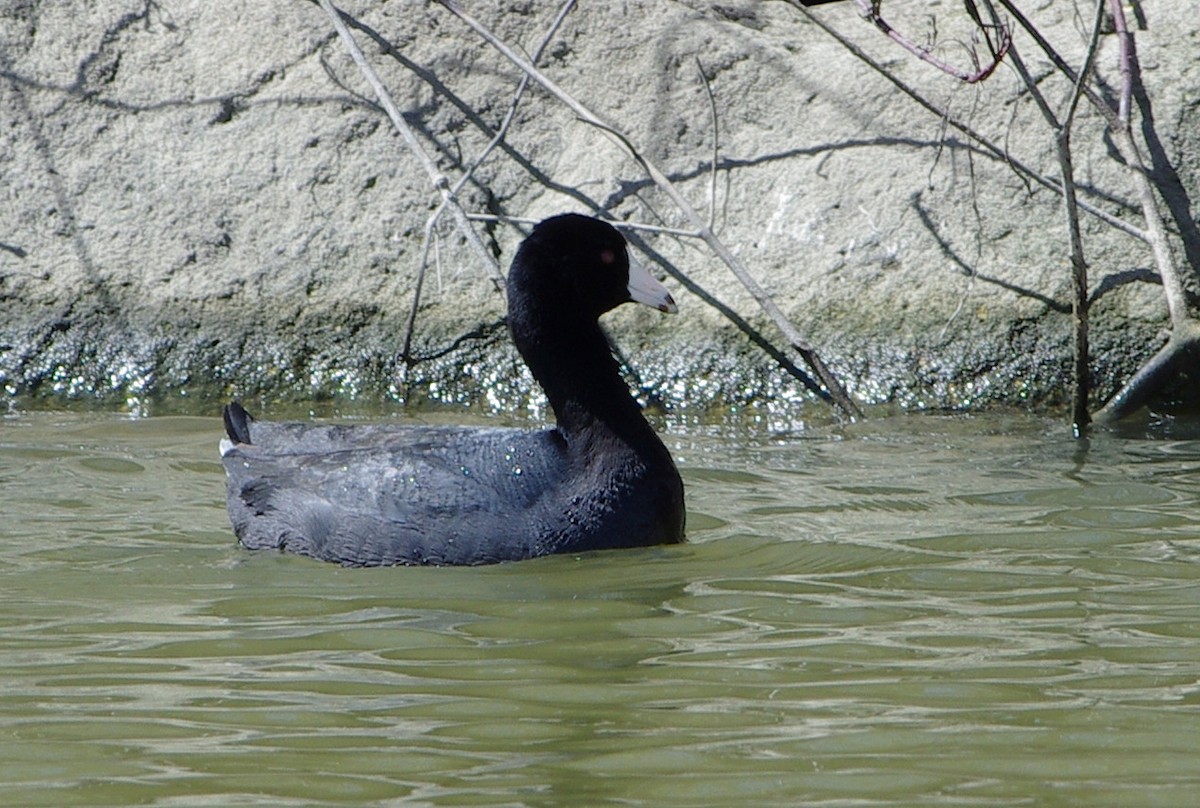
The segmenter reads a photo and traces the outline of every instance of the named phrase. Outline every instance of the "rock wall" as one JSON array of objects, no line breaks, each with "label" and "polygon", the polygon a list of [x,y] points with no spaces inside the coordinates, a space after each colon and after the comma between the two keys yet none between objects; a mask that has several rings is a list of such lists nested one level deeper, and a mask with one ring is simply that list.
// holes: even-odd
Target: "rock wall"
[{"label": "rock wall", "polygon": [[[504,335],[502,298],[445,216],[417,314],[412,367],[396,362],[413,300],[425,226],[438,194],[387,120],[318,5],[298,0],[55,3],[17,0],[0,9],[0,335],[0,379],[9,397],[71,399],[136,406],[254,396],[284,399],[438,400],[504,410],[537,405],[537,396]],[[1069,279],[1059,200],[922,109],[784,2],[670,2],[579,3],[549,42],[539,64],[557,84],[617,127],[666,171],[862,402],[921,407],[964,407],[1017,402],[1054,406],[1066,399],[1070,367]],[[619,311],[608,323],[644,390],[678,407],[750,407],[777,414],[813,412],[813,396],[762,347],[784,341],[727,269],[697,240],[637,231],[636,248],[678,294],[680,315]],[[428,152],[453,182],[483,149],[510,106],[521,73],[447,11],[434,3],[360,3],[345,10],[365,26],[355,33]],[[612,140],[535,85],[522,98],[505,143],[475,171],[461,198],[471,212],[531,219],[570,209],[679,229],[687,223]],[[1052,137],[1009,67],[977,86],[962,84],[907,55],[859,19],[851,3],[833,3],[816,12],[905,80],[1047,176],[1056,176]],[[1166,314],[1146,245],[1088,217],[1084,235],[1098,301],[1093,311],[1094,363],[1101,396],[1155,347]],[[1170,0],[1147,0],[1137,43],[1163,146],[1191,196],[1200,190],[1199,20]],[[1141,226],[1134,194],[1093,112],[1083,110],[1074,138],[1078,178],[1094,205]],[[509,44],[534,52],[557,13],[554,3],[473,3],[470,10]],[[1088,26],[1070,3],[1053,3],[1033,16],[1068,59],[1081,60]],[[907,8],[895,21],[921,39],[937,13],[940,55],[963,63],[954,7]],[[504,267],[522,234],[519,225],[479,223],[479,232]],[[1066,92],[1025,37],[1018,44],[1056,105]],[[1110,87],[1116,80],[1115,42],[1105,36],[1098,66]]]}]

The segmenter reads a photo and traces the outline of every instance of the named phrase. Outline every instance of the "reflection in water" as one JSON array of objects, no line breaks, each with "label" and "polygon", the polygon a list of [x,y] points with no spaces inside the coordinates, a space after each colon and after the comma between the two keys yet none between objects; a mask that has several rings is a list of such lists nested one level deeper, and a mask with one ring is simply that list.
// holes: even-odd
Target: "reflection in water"
[{"label": "reflection in water", "polygon": [[843,805],[1185,805],[1200,797],[1195,741],[1200,724],[1200,441],[1193,435],[1097,435],[1083,453],[1061,425],[1021,418],[898,418],[809,433],[770,436],[747,429],[691,428],[668,435],[688,485],[690,545],[550,559],[487,568],[346,570],[302,559],[240,552],[225,521],[215,419],[30,414],[0,421],[0,484],[5,503],[0,539],[0,770],[9,803],[26,805],[237,804],[426,804]]}]

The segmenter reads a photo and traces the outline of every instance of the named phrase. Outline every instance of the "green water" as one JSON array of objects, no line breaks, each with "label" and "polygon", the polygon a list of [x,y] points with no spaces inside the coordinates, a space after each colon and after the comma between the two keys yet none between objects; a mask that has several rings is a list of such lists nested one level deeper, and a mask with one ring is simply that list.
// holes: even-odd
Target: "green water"
[{"label": "green water", "polygon": [[688,486],[690,544],[677,548],[564,557],[487,568],[346,570],[302,559],[244,553],[235,547],[224,515],[217,419],[30,412],[0,421],[0,804],[28,806],[190,805],[823,806],[1184,806],[1200,801],[1200,435],[1099,435],[1083,450],[1060,423],[1023,418],[905,417],[783,435],[754,427],[675,426],[666,435]]}]

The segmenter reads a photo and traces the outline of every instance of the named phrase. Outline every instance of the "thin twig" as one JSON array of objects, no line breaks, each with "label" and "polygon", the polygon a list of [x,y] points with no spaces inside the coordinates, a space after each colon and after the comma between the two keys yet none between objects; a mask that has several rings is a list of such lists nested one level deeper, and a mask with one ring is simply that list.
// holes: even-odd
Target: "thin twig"
[{"label": "thin twig", "polygon": [[[820,16],[802,4],[801,0],[787,0],[794,8],[832,37],[847,50],[890,82],[912,100],[963,134],[997,159],[1007,164],[1020,176],[1027,178],[1056,193],[1063,194],[1063,189],[1059,183],[1018,160],[1006,150],[996,145],[981,133],[951,115],[948,110],[936,106],[835,29],[823,21]],[[1150,237],[1147,232],[1083,200],[1078,200],[1079,208],[1116,229],[1149,244]]]},{"label": "thin twig", "polygon": [[[1013,46],[1010,51],[1010,63],[1018,74],[1027,91],[1045,120],[1052,129],[1057,130],[1062,126],[1049,103],[1041,91],[1039,84],[1027,67],[1017,48]],[[993,20],[998,19],[998,15],[990,0],[982,0]],[[1077,82],[1075,87],[1081,87]],[[1077,104],[1071,104],[1072,108]]]},{"label": "thin twig", "polygon": [[1127,27],[1125,17],[1120,2],[1113,4],[1111,11],[1118,40],[1118,67],[1121,77],[1121,87],[1117,112],[1117,118],[1128,127],[1130,119],[1131,101],[1133,90],[1133,43],[1132,36]]},{"label": "thin twig", "polygon": [[716,202],[717,190],[717,177],[719,154],[719,140],[718,117],[714,93],[698,56],[695,60],[697,70],[708,99],[711,119],[712,135],[712,152],[709,191],[709,216],[708,225],[710,229],[715,229],[715,225],[717,206]]},{"label": "thin twig", "polygon": [[1063,124],[1063,128],[1071,128],[1080,101],[1083,95],[1094,66],[1099,50],[1099,38],[1103,23],[1104,7],[1107,0],[1097,0],[1095,17],[1084,63],[1074,81],[1073,86]]},{"label": "thin twig", "polygon": [[328,0],[318,0],[354,61],[374,91],[379,102],[412,153],[424,169],[445,203],[449,205],[459,231],[463,235],[497,288],[503,288],[504,280],[497,263],[470,224],[463,209],[452,197],[448,180],[435,163],[424,151],[415,133],[404,119],[377,73],[366,59],[342,18],[342,13]]},{"label": "thin twig", "polygon": [[[1034,41],[1055,66],[1062,73],[1074,84],[1078,80],[1074,70],[1032,23],[1011,0],[997,0],[1004,9],[1016,19],[1018,23]],[[1100,95],[1089,84],[1083,83],[1082,92],[1092,104],[1106,119],[1111,126],[1117,115]]]},{"label": "thin twig", "polygon": [[1119,55],[1124,61],[1121,67],[1122,78],[1130,84],[1121,90],[1121,105],[1125,111],[1125,118],[1118,117],[1118,124],[1113,130],[1115,144],[1128,167],[1140,198],[1156,266],[1162,279],[1164,293],[1172,326],[1177,327],[1192,319],[1188,305],[1183,279],[1171,251],[1169,238],[1161,213],[1149,171],[1133,138],[1128,118],[1129,113],[1127,96],[1131,95],[1136,60],[1132,35],[1126,27],[1123,5],[1118,1],[1110,3],[1115,29],[1122,42]]},{"label": "thin twig", "polygon": [[[529,77],[523,74],[508,110],[499,127],[487,145],[463,173],[427,220],[424,229],[422,251],[402,348],[400,355],[402,372],[404,376],[412,363],[411,347],[427,264],[430,240],[436,236],[436,224],[452,199],[456,200],[463,187],[472,179],[474,173],[506,136],[530,81]],[[566,0],[552,24],[532,56],[533,61],[537,62],[577,0]],[[477,220],[468,213],[467,218],[472,221]]]},{"label": "thin twig", "polygon": [[[451,195],[456,195],[472,177],[474,172],[505,138],[531,79],[527,74],[522,74],[519,84],[506,114],[492,139],[467,169],[451,190]],[[530,58],[531,63],[537,63],[569,13],[575,6],[577,0],[566,0],[555,19]]]},{"label": "thin twig", "polygon": [[1084,64],[1079,71],[1067,107],[1057,134],[1056,142],[1064,190],[1064,210],[1068,232],[1073,295],[1072,308],[1074,331],[1074,377],[1075,385],[1072,400],[1072,415],[1073,431],[1076,437],[1083,437],[1091,420],[1088,405],[1090,379],[1088,337],[1088,268],[1084,255],[1077,208],[1070,141],[1076,111],[1097,56],[1105,0],[1097,0],[1097,9]]},{"label": "thin twig", "polygon": [[[670,235],[682,238],[699,238],[700,234],[694,230],[666,227],[635,222],[613,220],[608,223],[619,229],[630,230],[651,233]],[[541,220],[535,218],[479,213],[467,213],[468,218],[473,221],[490,222],[499,222],[507,224],[533,226]]]},{"label": "thin twig", "polygon": [[[957,68],[932,54],[930,49],[916,44],[891,26],[880,14],[882,0],[854,0],[861,15],[891,40],[921,60],[966,83],[976,83],[986,80],[997,68],[1008,51],[1012,41],[1011,30],[1005,25],[996,25],[999,33],[998,44],[993,44],[986,26],[980,25],[991,54],[992,59],[990,63],[981,67],[977,55],[972,54],[976,70],[970,73]],[[967,2],[967,8],[971,10],[971,3]]]},{"label": "thin twig", "polygon": [[1101,96],[1085,82],[1081,84],[1075,72],[1031,23],[1009,0],[997,1],[1012,14],[1059,70],[1078,86],[1107,123],[1120,156],[1127,167],[1138,194],[1146,225],[1140,236],[1151,248],[1162,282],[1170,316],[1173,326],[1190,318],[1183,282],[1170,249],[1170,239],[1160,213],[1150,173],[1133,138],[1128,116],[1135,68],[1134,42],[1125,22],[1124,10],[1120,0],[1109,0],[1109,6],[1121,44],[1119,50],[1120,68],[1123,83],[1118,109],[1114,110]]},{"label": "thin twig", "polygon": [[576,114],[581,120],[610,134],[672,201],[709,247],[743,285],[792,346],[808,364],[844,413],[853,417],[862,417],[862,412],[814,350],[740,261],[717,236],[658,166],[633,147],[627,137],[565,91],[466,12],[453,0],[439,0],[440,4],[454,14],[515,65],[529,75]]},{"label": "thin twig", "polygon": [[[1186,366],[1195,363],[1200,347],[1200,325],[1190,314],[1182,279],[1170,249],[1169,238],[1159,210],[1150,173],[1133,138],[1130,117],[1132,89],[1137,78],[1133,38],[1127,27],[1122,3],[1118,0],[1098,0],[1088,61],[1077,75],[1033,25],[1007,0],[998,0],[1018,21],[1052,62],[1073,84],[1071,112],[1081,97],[1086,97],[1105,119],[1121,159],[1127,167],[1139,197],[1146,226],[1145,231],[1163,287],[1172,327],[1168,343],[1152,356],[1091,419],[1098,423],[1112,423],[1127,416],[1145,404]],[[1107,1],[1119,40],[1118,67],[1122,81],[1116,110],[1086,82],[1097,47],[1099,27]],[[1078,429],[1078,405],[1075,401],[1076,421]]]},{"label": "thin twig", "polygon": [[406,387],[408,371],[414,363],[411,349],[426,270],[428,265],[428,255],[432,241],[431,236],[434,221],[432,217],[427,220],[418,269],[413,291],[413,297],[406,324],[405,333],[399,357],[399,384]]}]

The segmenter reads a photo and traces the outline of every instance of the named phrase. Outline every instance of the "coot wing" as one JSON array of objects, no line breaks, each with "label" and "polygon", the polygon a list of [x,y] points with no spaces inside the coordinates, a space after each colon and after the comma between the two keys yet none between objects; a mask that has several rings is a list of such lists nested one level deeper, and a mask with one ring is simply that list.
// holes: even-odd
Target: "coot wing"
[{"label": "coot wing", "polygon": [[240,541],[250,549],[280,549],[350,565],[411,564],[474,564],[525,558],[540,554],[538,544],[562,518],[561,481],[567,477],[561,439],[554,430],[538,431],[383,425],[325,426],[252,422],[252,444],[233,444],[224,449],[229,511]]}]

